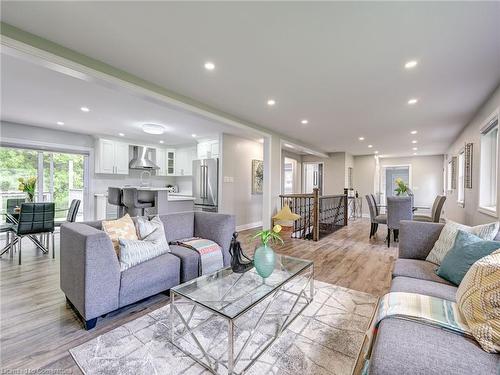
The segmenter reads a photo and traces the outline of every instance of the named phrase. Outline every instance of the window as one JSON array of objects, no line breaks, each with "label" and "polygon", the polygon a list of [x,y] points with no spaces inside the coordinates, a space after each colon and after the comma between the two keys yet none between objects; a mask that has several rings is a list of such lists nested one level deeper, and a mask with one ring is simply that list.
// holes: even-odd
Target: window
[{"label": "window", "polygon": [[452,191],[452,161],[449,161],[447,167],[447,191],[450,192]]},{"label": "window", "polygon": [[458,200],[457,198],[458,203],[462,206],[464,205],[464,189],[465,183],[464,179],[465,173],[465,151],[463,150],[459,153],[458,160]]},{"label": "window", "polygon": [[480,145],[481,149],[480,156],[480,175],[479,198],[479,207],[480,211],[497,216],[497,197],[498,193],[497,189],[498,161],[498,114],[491,119],[486,124],[481,131]]}]

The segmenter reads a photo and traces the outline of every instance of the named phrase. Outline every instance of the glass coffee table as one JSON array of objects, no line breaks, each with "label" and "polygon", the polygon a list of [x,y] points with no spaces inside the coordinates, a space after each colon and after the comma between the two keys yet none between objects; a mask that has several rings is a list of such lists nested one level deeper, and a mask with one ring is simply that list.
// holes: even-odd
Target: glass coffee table
[{"label": "glass coffee table", "polygon": [[276,254],[276,262],[274,272],[267,278],[260,277],[254,268],[244,273],[233,273],[231,268],[225,268],[215,273],[203,276],[172,288],[170,292],[171,302],[170,306],[171,342],[180,350],[213,373],[220,374],[241,374],[247,371],[306,307],[312,302],[314,291],[314,267],[312,261]]}]

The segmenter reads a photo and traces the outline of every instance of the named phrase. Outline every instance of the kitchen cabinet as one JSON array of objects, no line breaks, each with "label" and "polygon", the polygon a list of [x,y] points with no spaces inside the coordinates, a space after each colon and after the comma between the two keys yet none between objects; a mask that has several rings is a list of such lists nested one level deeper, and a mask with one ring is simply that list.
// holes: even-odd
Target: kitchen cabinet
[{"label": "kitchen cabinet", "polygon": [[192,176],[192,163],[197,157],[197,146],[193,146],[189,147],[176,149],[175,162],[175,176]]},{"label": "kitchen cabinet", "polygon": [[197,155],[198,159],[218,158],[219,156],[219,141],[217,140],[210,140],[206,141],[203,141],[197,144]]},{"label": "kitchen cabinet", "polygon": [[156,148],[156,164],[161,168],[156,171],[156,176],[175,176],[176,156],[176,150],[170,149]]},{"label": "kitchen cabinet", "polygon": [[129,172],[129,145],[126,143],[112,140],[102,139],[98,139],[96,144],[95,167],[95,173],[118,174],[127,175]]}]

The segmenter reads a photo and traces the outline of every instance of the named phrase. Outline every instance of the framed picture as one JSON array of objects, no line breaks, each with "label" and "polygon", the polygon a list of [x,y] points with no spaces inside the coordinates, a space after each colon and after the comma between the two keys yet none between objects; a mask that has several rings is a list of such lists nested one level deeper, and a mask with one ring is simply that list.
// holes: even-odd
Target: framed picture
[{"label": "framed picture", "polygon": [[451,189],[454,190],[457,188],[457,158],[455,155],[451,160]]},{"label": "framed picture", "polygon": [[472,189],[472,174],[473,152],[473,143],[466,143],[465,148],[465,174],[464,178],[465,178],[464,184],[466,189]]},{"label": "framed picture", "polygon": [[262,160],[252,160],[252,194],[263,194],[263,185],[264,169],[263,171],[264,165]]}]

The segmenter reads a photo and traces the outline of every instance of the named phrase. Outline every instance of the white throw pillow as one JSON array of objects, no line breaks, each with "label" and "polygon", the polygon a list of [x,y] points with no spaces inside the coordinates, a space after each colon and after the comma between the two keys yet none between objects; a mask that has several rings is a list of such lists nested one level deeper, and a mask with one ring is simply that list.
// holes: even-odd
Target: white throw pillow
[{"label": "white throw pillow", "polygon": [[139,240],[130,240],[119,237],[120,252],[119,256],[121,271],[125,270],[136,265],[166,253],[170,251],[168,243],[165,235],[163,223],[158,217],[155,217],[150,221],[142,217],[137,217],[137,233]]},{"label": "white throw pillow", "polygon": [[442,230],[438,239],[435,243],[431,251],[426,258],[427,261],[440,265],[442,261],[450,249],[453,247],[458,230],[461,230],[475,235],[485,240],[493,240],[498,232],[500,223],[496,222],[476,226],[472,227],[457,223],[450,220],[447,220],[445,225]]}]

